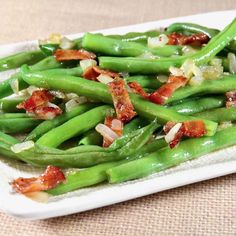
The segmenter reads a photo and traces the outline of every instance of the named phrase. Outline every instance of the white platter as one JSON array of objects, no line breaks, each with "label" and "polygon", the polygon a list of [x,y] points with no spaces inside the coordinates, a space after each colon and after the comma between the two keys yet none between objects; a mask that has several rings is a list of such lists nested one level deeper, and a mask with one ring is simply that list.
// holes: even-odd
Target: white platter
[{"label": "white platter", "polygon": [[[76,213],[97,208],[132,199],[165,190],[209,179],[225,175],[236,172],[236,146],[218,151],[168,170],[142,179],[128,182],[122,184],[110,185],[106,184],[95,187],[88,188],[80,190],[57,197],[50,198],[47,204],[35,202],[21,195],[13,194],[8,183],[14,178],[21,176],[26,177],[39,174],[42,170],[32,168],[26,165],[8,161],[4,158],[0,158],[0,209],[1,211],[14,216],[27,219],[43,219]],[[215,12],[196,15],[176,18],[154,22],[109,29],[98,31],[107,34],[122,34],[131,31],[144,31],[155,28],[161,27],[165,27],[174,22],[192,22],[201,24],[207,26],[221,29],[236,17],[236,10],[234,11],[229,11]],[[4,45],[0,45],[0,57],[16,52],[34,48],[38,43],[35,41]],[[0,73],[0,81],[8,77],[10,72]],[[82,34],[70,35],[71,38],[76,38]]]}]

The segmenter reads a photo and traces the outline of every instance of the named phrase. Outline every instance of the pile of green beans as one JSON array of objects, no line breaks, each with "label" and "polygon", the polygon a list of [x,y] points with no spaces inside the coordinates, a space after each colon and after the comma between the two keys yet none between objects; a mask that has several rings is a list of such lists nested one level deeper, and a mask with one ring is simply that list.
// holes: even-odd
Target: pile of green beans
[{"label": "pile of green beans", "polygon": [[[225,93],[236,89],[236,75],[228,73],[229,61],[225,54],[229,52],[236,53],[236,18],[222,31],[191,23],[173,23],[163,32],[152,30],[144,32],[132,32],[122,35],[105,35],[98,33],[85,33],[83,37],[73,40],[73,50],[80,49],[91,51],[97,55],[96,62],[100,68],[119,72],[125,83],[136,82],[147,92],[155,91],[165,84],[156,78],[163,75],[170,75],[170,67],[180,67],[187,59],[191,59],[197,67],[212,65],[211,59],[221,58],[224,72],[221,77],[214,79],[206,79],[199,85],[187,85],[176,90],[166,101],[165,105],[158,105],[136,94],[128,89],[129,97],[137,115],[124,125],[121,135],[108,148],[103,147],[103,137],[97,130],[96,126],[104,121],[107,116],[116,116],[112,97],[107,84],[83,78],[85,68],[76,60],[71,60],[64,62],[58,62],[53,54],[60,47],[60,43],[39,45],[39,50],[18,53],[0,59],[0,72],[12,69],[19,69],[19,71],[0,83],[0,154],[7,158],[29,164],[36,167],[44,167],[51,165],[63,168],[75,168],[71,171],[66,173],[66,181],[46,192],[52,195],[58,195],[104,182],[117,183],[144,177],[151,174],[162,171],[206,154],[229,146],[236,145],[235,137],[236,133],[236,107],[226,108],[226,98]],[[22,109],[18,109],[17,105],[25,101],[30,95],[25,91],[14,97],[12,86],[16,81],[20,91],[32,86],[54,92],[58,91],[64,93],[60,99],[56,99],[56,103],[62,110],[62,114],[50,120],[42,120]],[[163,126],[169,121],[182,122],[191,120],[203,120],[206,130],[205,135],[200,138],[186,138],[171,150],[163,136]],[[211,39],[206,45],[198,47],[197,51],[190,55],[183,55],[183,45],[166,45],[161,47],[151,48],[148,42],[148,37],[157,37],[161,34],[167,35],[174,32],[189,35],[199,33],[205,34]],[[85,95],[86,99],[83,104],[75,103],[73,108],[68,109],[68,98]],[[13,146],[20,145],[21,142],[30,142],[31,146],[27,149],[16,152]],[[217,127],[223,122],[231,122],[231,127],[227,128]],[[13,137],[16,134],[25,134],[23,141]]]}]

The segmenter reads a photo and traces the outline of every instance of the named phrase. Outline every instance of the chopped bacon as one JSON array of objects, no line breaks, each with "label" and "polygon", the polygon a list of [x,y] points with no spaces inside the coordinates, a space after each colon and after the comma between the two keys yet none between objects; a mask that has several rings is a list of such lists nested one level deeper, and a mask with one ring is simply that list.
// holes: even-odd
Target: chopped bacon
[{"label": "chopped bacon", "polygon": [[43,105],[48,102],[53,100],[54,98],[54,97],[49,91],[45,90],[37,90],[35,91],[34,91],[30,97],[30,98],[23,102],[18,105],[17,104],[17,108],[22,109],[24,109],[29,112],[34,112],[34,110],[38,107]]},{"label": "chopped bacon", "polygon": [[25,109],[27,112],[35,114],[39,119],[52,119],[56,116],[61,114],[62,112],[62,110],[60,108],[53,104],[50,105],[50,103],[48,103],[54,99],[54,95],[52,95],[49,91],[45,90],[37,90],[32,93],[32,94],[27,100],[23,102],[18,105],[17,106],[18,109]]},{"label": "chopped bacon", "polygon": [[226,106],[227,108],[232,107],[236,107],[236,90],[232,90],[234,91],[227,92],[226,95]]},{"label": "chopped bacon", "polygon": [[118,119],[125,123],[126,122],[130,121],[136,114],[136,113],[134,110],[133,104],[132,104],[127,90],[125,84],[124,80],[120,79],[117,79],[112,82],[108,83],[109,90],[112,96],[113,101],[117,116]]},{"label": "chopped bacon", "polygon": [[170,76],[167,81],[167,83],[163,85],[159,88],[153,93],[149,96],[149,100],[157,104],[161,104],[161,105],[165,104],[166,100],[171,97],[174,92],[179,88],[185,86],[187,82],[188,81],[186,77],[182,76]]},{"label": "chopped bacon", "polygon": [[144,98],[147,99],[149,97],[149,93],[148,95],[141,86],[141,85],[136,82],[129,82],[128,85],[132,90],[134,93],[138,94]]},{"label": "chopped bacon", "polygon": [[83,74],[83,77],[87,79],[96,81],[98,76],[101,74],[110,76],[111,78],[115,78],[120,77],[119,73],[107,70],[104,70],[97,66],[95,66],[87,68]]},{"label": "chopped bacon", "polygon": [[[184,136],[188,137],[195,138],[201,137],[206,134],[206,130],[204,122],[201,120],[190,120],[192,121],[187,121],[180,123],[182,124],[178,131],[175,133],[172,140],[170,140],[169,145],[170,148],[174,148],[181,140],[182,137]],[[172,121],[170,121],[166,123],[166,124],[163,128],[164,131],[167,135],[171,130],[177,123]]]},{"label": "chopped bacon", "polygon": [[83,49],[75,50],[67,49],[69,50],[57,49],[54,54],[55,57],[57,61],[77,60],[91,59],[95,59],[96,57],[95,53],[89,52]]},{"label": "chopped bacon", "polygon": [[43,174],[38,177],[27,178],[23,178],[21,177],[14,180],[11,184],[14,190],[19,193],[26,193],[42,191],[51,189],[55,187],[60,183],[64,181],[65,181],[65,176],[61,170],[59,168],[52,166],[49,165]]},{"label": "chopped bacon", "polygon": [[210,39],[206,34],[200,33],[190,35],[186,35],[174,32],[169,35],[168,34],[169,42],[168,40],[168,45],[184,45],[201,46],[202,44],[206,44]]},{"label": "chopped bacon", "polygon": [[[122,121],[119,120],[119,119],[112,117],[108,116],[105,118],[104,125],[106,125],[108,127],[118,135],[119,137],[122,136],[123,132],[123,125]],[[103,147],[109,147],[112,143],[111,141],[104,137],[103,140]]]}]

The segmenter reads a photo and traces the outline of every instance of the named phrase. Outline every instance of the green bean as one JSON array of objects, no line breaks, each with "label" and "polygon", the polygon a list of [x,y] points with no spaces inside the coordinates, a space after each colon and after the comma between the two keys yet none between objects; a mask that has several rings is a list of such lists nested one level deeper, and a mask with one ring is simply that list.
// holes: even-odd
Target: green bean
[{"label": "green bean", "polygon": [[54,54],[55,50],[59,48],[59,44],[41,44],[43,45],[39,45],[41,51],[47,56],[52,56]]},{"label": "green bean", "polygon": [[[21,74],[24,80],[29,84],[44,88],[57,90],[61,90],[67,92],[73,92],[79,95],[81,95],[107,103],[112,104],[112,98],[105,84],[99,83],[92,81],[86,80],[82,78],[71,76],[66,76],[57,74],[48,76],[47,72],[37,72],[32,73],[28,70],[27,66],[23,66],[21,70]],[[135,94],[130,94],[131,100],[138,114],[147,118],[150,120],[156,119],[160,124],[164,124],[169,121],[183,122],[181,121],[196,119],[196,118],[179,114],[175,111],[160,105],[155,104],[143,99],[139,95]],[[215,122],[204,120],[206,127],[207,131],[207,135],[214,135],[217,125]]]},{"label": "green bean", "polygon": [[168,103],[179,100],[185,98],[195,95],[202,94],[222,94],[227,92],[228,91],[235,90],[236,88],[236,75],[224,75],[222,78],[213,80],[206,80],[199,85],[195,86],[188,85],[175,91],[173,95],[167,100],[167,104]]},{"label": "green bean", "polygon": [[23,118],[33,118],[28,115],[29,114],[23,113],[3,113],[1,114],[0,112],[0,119],[8,119]]},{"label": "green bean", "polygon": [[84,136],[80,139],[79,144],[80,145],[98,145],[98,146],[102,145],[103,139],[101,135],[95,130],[91,130],[89,131],[83,135]]},{"label": "green bean", "polygon": [[205,111],[198,113],[195,114],[196,117],[198,117],[210,120],[217,122],[230,121],[235,121],[236,119],[236,109],[235,107],[231,107],[229,108],[221,108],[213,109]]},{"label": "green bean", "polygon": [[17,97],[15,98],[8,98],[0,99],[0,110],[2,110],[4,112],[24,112],[24,110],[23,109],[19,109],[15,107],[26,99],[22,97]]},{"label": "green bean", "polygon": [[177,46],[169,45],[157,48],[149,48],[141,44],[134,42],[129,42],[123,41],[119,39],[110,38],[106,36],[96,34],[86,33],[83,38],[82,43],[82,47],[88,50],[106,55],[117,56],[140,56],[145,53],[151,53],[151,54],[163,57],[167,57],[173,55],[179,55],[181,52],[182,46]]},{"label": "green bean", "polygon": [[124,126],[123,131],[124,134],[127,134],[144,126],[147,125],[147,121],[146,120],[139,117],[137,118],[136,118],[131,121]]},{"label": "green bean", "polygon": [[111,108],[112,107],[108,106],[104,105],[93,109],[84,113],[85,114],[79,115],[69,120],[63,124],[57,127],[46,133],[38,139],[37,144],[42,145],[50,147],[56,147],[58,146],[65,141],[71,138],[84,133],[85,132],[96,126],[99,122],[103,122],[107,113]]},{"label": "green bean", "polygon": [[139,178],[149,175],[153,173],[162,171],[166,169],[180,164],[186,161],[191,160],[198,157],[211,152],[236,144],[235,136],[236,134],[236,126],[225,129],[216,133],[213,137],[204,137],[196,139],[189,139],[180,143],[178,147],[171,149],[168,147],[164,148],[145,157],[141,159],[132,161],[128,163],[107,170],[108,178],[110,183],[116,183]]},{"label": "green bean", "polygon": [[[204,97],[196,98],[193,100],[187,101],[170,107],[171,109],[177,111],[178,113],[190,115],[195,113],[204,111],[210,109],[222,107],[225,103],[225,97],[221,96],[216,96],[214,97]],[[209,118],[204,118],[207,119]]]},{"label": "green bean", "polygon": [[136,82],[142,86],[144,88],[151,88],[155,89],[159,88],[162,84],[159,80],[157,80],[156,76],[139,75],[135,75],[137,76],[130,76],[125,78],[125,79],[127,83],[130,82]]},{"label": "green bean", "polygon": [[34,118],[1,118],[0,121],[0,131],[7,133],[15,133],[26,132],[30,130],[36,126],[42,121]]},{"label": "green bean", "polygon": [[167,33],[179,32],[184,33],[184,32],[197,33],[202,33],[206,34],[209,38],[211,38],[217,35],[220,31],[218,29],[214,29],[202,26],[197,24],[191,23],[174,23],[167,27]]},{"label": "green bean", "polygon": [[[0,83],[0,98],[3,98],[13,94],[13,91],[11,87],[11,83],[15,80],[18,80],[19,84],[19,90],[21,90],[27,88],[28,84],[24,82],[20,76],[20,73],[17,73],[13,75],[8,79]],[[62,64],[56,61],[56,59],[52,56],[50,57],[48,57],[42,60],[30,67],[32,71],[37,71],[50,69],[63,67],[62,66]]]},{"label": "green bean", "polygon": [[29,133],[25,139],[26,141],[30,140],[34,140],[34,141],[38,139],[43,135],[49,131],[64,123],[73,118],[85,112],[94,107],[94,105],[92,104],[82,104],[77,107],[76,107],[72,110],[54,118],[55,119],[50,120],[46,120],[44,121],[40,124],[33,130],[32,130],[30,134]]},{"label": "green bean", "polygon": [[128,57],[124,58],[112,57],[99,57],[99,64],[102,68],[117,71],[124,71],[132,73],[148,74],[163,73],[169,73],[170,66],[180,67],[186,59],[191,59],[198,65],[206,64],[208,62],[217,54],[235,37],[236,33],[236,18],[226,28],[213,38],[209,42],[209,43],[198,52],[189,56],[182,56],[175,58],[148,59]]},{"label": "green bean", "polygon": [[2,58],[0,58],[0,71],[6,71],[4,70],[14,69],[19,67],[24,64],[32,65],[33,64],[41,60],[45,57],[43,53],[41,51],[37,50],[36,51],[22,52],[12,55]]}]

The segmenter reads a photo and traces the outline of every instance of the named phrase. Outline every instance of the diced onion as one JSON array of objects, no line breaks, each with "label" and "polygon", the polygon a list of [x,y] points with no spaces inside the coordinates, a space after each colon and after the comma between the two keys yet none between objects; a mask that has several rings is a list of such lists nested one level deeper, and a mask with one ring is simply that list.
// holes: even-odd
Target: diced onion
[{"label": "diced onion", "polygon": [[231,121],[223,121],[225,122],[221,122],[218,127],[217,130],[219,130],[217,131],[222,130],[226,128],[232,127],[233,125]]},{"label": "diced onion", "polygon": [[162,34],[157,37],[149,37],[148,40],[148,47],[151,48],[163,47],[164,46],[168,43],[169,39],[165,34]]},{"label": "diced onion", "polygon": [[192,47],[188,45],[184,46],[182,49],[183,55],[191,55],[197,52],[199,50],[197,50]]},{"label": "diced onion", "polygon": [[235,54],[231,53],[228,53],[229,65],[229,69],[230,73],[235,74],[236,72],[236,58]]},{"label": "diced onion", "polygon": [[68,100],[79,97],[76,93],[67,93],[66,96],[67,101]]},{"label": "diced onion", "polygon": [[27,142],[18,143],[12,146],[11,145],[11,150],[15,153],[19,153],[23,151],[27,150],[33,147],[34,147],[34,142],[32,141],[25,141]]},{"label": "diced onion", "polygon": [[180,68],[183,72],[184,76],[188,78],[192,78],[191,77],[193,74],[193,70],[194,64],[193,60],[189,59],[187,59],[182,65]]},{"label": "diced onion", "polygon": [[182,123],[177,123],[177,124],[173,126],[170,130],[165,136],[165,140],[168,144],[169,143],[174,140],[175,136],[181,127],[182,125]]},{"label": "diced onion", "polygon": [[109,76],[104,74],[100,74],[97,78],[98,81],[104,84],[107,84],[115,80]]},{"label": "diced onion", "polygon": [[75,43],[71,40],[65,37],[63,37],[60,42],[60,45],[59,45],[61,49],[67,50],[68,49],[72,49],[75,45]]},{"label": "diced onion", "polygon": [[209,64],[213,66],[222,66],[222,59],[218,58],[212,58],[214,59],[210,60]]},{"label": "diced onion", "polygon": [[66,98],[66,94],[60,91],[58,91],[50,90],[50,94],[51,94],[56,97],[61,99],[65,99]]},{"label": "diced onion", "polygon": [[47,203],[49,199],[49,194],[45,192],[39,191],[41,192],[33,192],[25,193],[24,195],[34,201],[42,203]]},{"label": "diced onion", "polygon": [[194,76],[189,80],[188,84],[189,82],[189,85],[194,86],[200,85],[204,80],[205,79],[201,76]]},{"label": "diced onion", "polygon": [[86,103],[88,101],[86,97],[82,96],[79,97],[78,95],[77,97],[75,97],[70,100],[65,104],[65,108],[66,112],[69,112],[70,111],[81,104]]},{"label": "diced onion", "polygon": [[107,126],[103,124],[98,124],[95,128],[97,132],[101,134],[103,137],[111,142],[112,142],[119,137],[114,131]]},{"label": "diced onion", "polygon": [[213,66],[203,65],[205,66],[201,66],[202,76],[206,79],[218,79],[223,73],[223,67],[221,66]]},{"label": "diced onion", "polygon": [[62,36],[61,35],[56,33],[52,33],[49,37],[48,39],[40,40],[39,41],[39,45],[50,44],[60,44]]},{"label": "diced onion", "polygon": [[157,78],[157,80],[161,82],[162,83],[166,83],[168,79],[168,76],[164,75],[158,75]]},{"label": "diced onion", "polygon": [[32,95],[33,92],[38,90],[40,89],[36,87],[31,85],[32,86],[30,86],[26,89],[29,95]]},{"label": "diced onion", "polygon": [[11,87],[14,93],[14,94],[18,94],[19,92],[19,83],[18,79],[15,79],[11,81],[10,84]]},{"label": "diced onion", "polygon": [[97,64],[96,60],[90,59],[84,59],[86,60],[81,60],[80,62],[80,66],[82,69],[84,71],[90,67],[96,66]]},{"label": "diced onion", "polygon": [[154,55],[150,52],[145,52],[137,57],[140,57],[138,58],[152,59],[157,59],[158,57]]},{"label": "diced onion", "polygon": [[123,128],[123,123],[118,119],[113,119],[111,124],[111,128],[114,130],[122,130]]},{"label": "diced onion", "polygon": [[170,66],[169,70],[172,75],[177,76],[183,76],[184,75],[183,71],[179,68],[171,66]]}]

